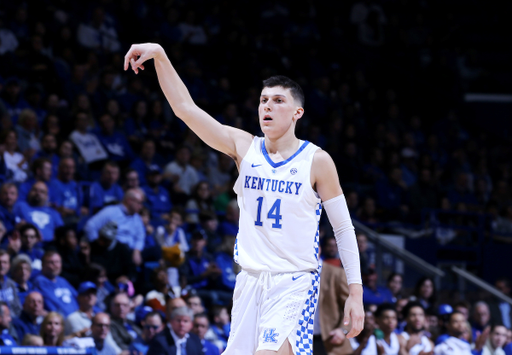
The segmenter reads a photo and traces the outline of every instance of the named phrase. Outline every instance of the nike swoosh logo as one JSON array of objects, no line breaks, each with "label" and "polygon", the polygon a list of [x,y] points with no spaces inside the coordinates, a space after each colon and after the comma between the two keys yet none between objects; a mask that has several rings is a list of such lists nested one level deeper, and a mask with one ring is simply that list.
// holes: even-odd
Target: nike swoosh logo
[{"label": "nike swoosh logo", "polygon": [[297,277],[292,277],[292,281],[295,281],[305,275],[303,274]]},{"label": "nike swoosh logo", "polygon": [[253,168],[261,166],[263,164],[256,164],[258,165],[252,164],[251,167]]}]

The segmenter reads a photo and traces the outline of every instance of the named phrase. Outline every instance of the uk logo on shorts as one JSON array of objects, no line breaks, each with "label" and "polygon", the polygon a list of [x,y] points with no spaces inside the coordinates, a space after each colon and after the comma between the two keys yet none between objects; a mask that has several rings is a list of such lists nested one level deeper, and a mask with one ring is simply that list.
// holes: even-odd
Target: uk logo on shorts
[{"label": "uk logo on shorts", "polygon": [[278,342],[276,338],[280,335],[277,333],[275,333],[276,328],[268,328],[264,330],[263,339],[263,343],[276,343]]}]

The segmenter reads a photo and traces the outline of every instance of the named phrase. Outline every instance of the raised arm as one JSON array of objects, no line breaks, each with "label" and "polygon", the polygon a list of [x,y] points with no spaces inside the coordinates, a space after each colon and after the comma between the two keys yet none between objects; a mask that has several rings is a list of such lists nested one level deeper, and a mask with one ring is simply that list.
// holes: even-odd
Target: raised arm
[{"label": "raised arm", "polygon": [[150,43],[132,45],[125,57],[124,68],[126,71],[131,66],[132,70],[137,74],[144,69],[143,63],[150,59],[154,59],[155,67],[160,85],[165,95],[175,114],[202,140],[211,147],[230,156],[239,163],[247,151],[252,141],[253,136],[247,132],[228,126],[222,125],[212,117],[196,105],[190,95],[188,90],[172,65],[161,45]]}]

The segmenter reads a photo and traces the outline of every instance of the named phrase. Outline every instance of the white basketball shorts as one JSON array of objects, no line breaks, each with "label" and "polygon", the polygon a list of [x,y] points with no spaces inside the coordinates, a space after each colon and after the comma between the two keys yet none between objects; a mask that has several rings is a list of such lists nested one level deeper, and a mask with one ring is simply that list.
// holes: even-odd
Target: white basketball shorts
[{"label": "white basketball shorts", "polygon": [[283,343],[288,339],[295,355],[304,354],[311,355],[313,348],[313,333],[314,315],[317,304],[319,288],[319,272],[272,273],[268,272],[252,273],[242,270],[237,276],[233,299],[231,330],[226,350],[223,354],[228,355],[251,355],[260,350],[279,350]]}]

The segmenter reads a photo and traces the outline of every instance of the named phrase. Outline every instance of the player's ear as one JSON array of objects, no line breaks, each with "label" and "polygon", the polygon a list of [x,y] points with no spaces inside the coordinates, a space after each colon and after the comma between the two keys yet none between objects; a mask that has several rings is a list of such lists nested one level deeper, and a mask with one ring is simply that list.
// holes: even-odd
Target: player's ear
[{"label": "player's ear", "polygon": [[304,109],[302,107],[298,107],[295,112],[293,117],[294,121],[296,121],[300,119],[303,115],[304,113]]}]

